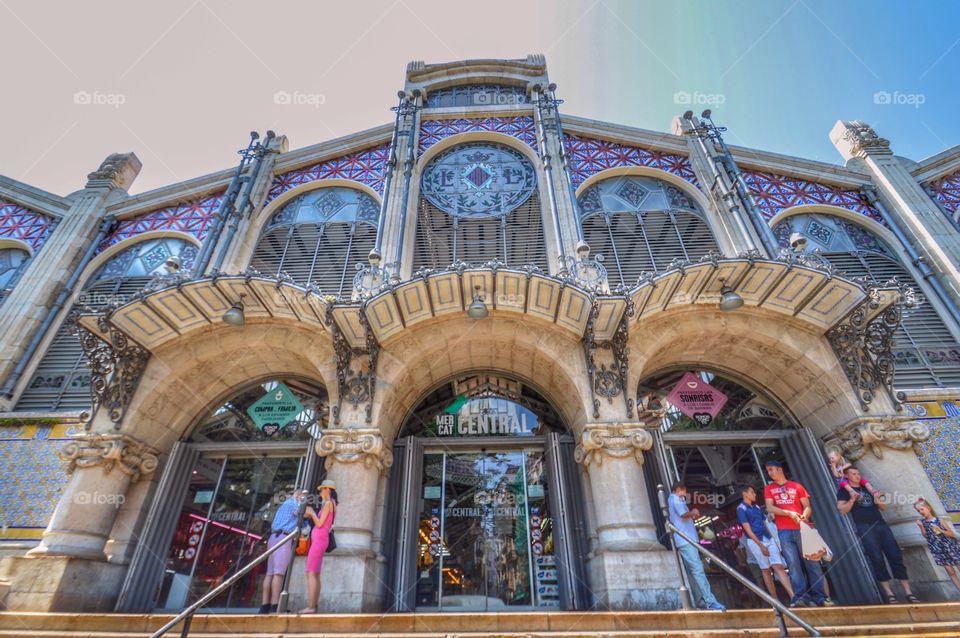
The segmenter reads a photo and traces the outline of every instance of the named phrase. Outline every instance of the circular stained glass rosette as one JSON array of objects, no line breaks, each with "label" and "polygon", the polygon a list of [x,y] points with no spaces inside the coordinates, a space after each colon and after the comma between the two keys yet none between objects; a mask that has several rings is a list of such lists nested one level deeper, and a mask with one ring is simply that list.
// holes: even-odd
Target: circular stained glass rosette
[{"label": "circular stained glass rosette", "polygon": [[423,173],[421,192],[426,199],[438,208],[453,216],[462,217],[484,217],[505,215],[528,200],[536,187],[536,179],[533,165],[519,152],[504,146],[489,144],[474,144],[455,147],[441,154],[430,163]]}]

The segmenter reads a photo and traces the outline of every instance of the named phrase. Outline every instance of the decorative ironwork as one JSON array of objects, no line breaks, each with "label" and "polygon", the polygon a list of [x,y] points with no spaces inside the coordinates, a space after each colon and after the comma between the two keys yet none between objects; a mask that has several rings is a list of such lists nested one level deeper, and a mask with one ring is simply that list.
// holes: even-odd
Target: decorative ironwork
[{"label": "decorative ironwork", "polygon": [[856,308],[838,325],[827,332],[827,337],[857,395],[862,408],[866,411],[880,387],[886,390],[897,409],[901,409],[906,396],[894,390],[895,357],[892,351],[894,344],[894,334],[901,322],[904,310],[916,306],[916,297],[912,288],[901,286],[894,302],[877,314],[881,304],[880,286],[867,285],[867,299]]},{"label": "decorative ironwork", "polygon": [[513,117],[489,117],[446,119],[425,119],[421,121],[418,143],[418,156],[436,143],[447,137],[468,132],[492,132],[501,133],[515,138],[527,144],[533,149],[537,149],[536,133],[534,121],[531,116],[517,116]]},{"label": "decorative ironwork", "polygon": [[126,434],[83,433],[75,436],[56,454],[61,460],[67,462],[66,473],[71,476],[77,469],[84,469],[101,466],[104,473],[109,474],[115,469],[131,477],[131,482],[136,482],[141,478],[154,472],[158,466],[157,451],[147,446]]},{"label": "decorative ironwork", "polygon": [[345,399],[354,409],[365,402],[365,421],[371,423],[376,380],[376,371],[380,347],[369,325],[362,308],[359,314],[360,321],[363,327],[366,341],[365,349],[352,347],[342,333],[333,316],[333,303],[328,306],[326,321],[331,333],[336,363],[338,391],[337,404],[331,408],[334,425],[340,424],[343,403]]},{"label": "decorative ironwork", "polygon": [[782,211],[795,206],[806,205],[831,205],[858,213],[882,224],[884,221],[879,211],[865,200],[856,187],[846,188],[810,181],[796,177],[780,175],[768,172],[741,170],[744,181],[752,193],[754,201],[764,219],[768,221]]},{"label": "decorative ironwork", "polygon": [[143,233],[157,231],[179,231],[191,235],[200,241],[204,239],[219,208],[224,194],[218,194],[182,202],[143,214],[130,219],[119,221],[114,231],[105,238],[98,247],[98,253],[115,244]]},{"label": "decorative ironwork", "polygon": [[387,166],[390,159],[390,144],[383,144],[344,156],[327,160],[302,168],[290,171],[276,176],[271,185],[265,205],[283,193],[297,186],[315,181],[327,179],[342,179],[355,181],[367,185],[377,192],[382,194]]},{"label": "decorative ironwork", "polygon": [[33,211],[17,204],[0,199],[0,238],[14,239],[22,241],[28,244],[36,251],[42,246],[58,223],[59,220],[47,215]]},{"label": "decorative ironwork", "polygon": [[524,87],[498,84],[471,84],[443,88],[430,91],[427,97],[426,108],[464,107],[477,106],[481,107],[528,104],[529,100]]},{"label": "decorative ironwork", "polygon": [[[629,396],[628,385],[629,364],[628,329],[629,319],[634,313],[633,303],[627,300],[627,306],[611,340],[598,343],[595,339],[595,324],[599,307],[598,301],[593,298],[585,331],[581,341],[584,351],[588,380],[592,395],[593,417],[599,419],[600,397],[606,398],[611,405],[614,398],[623,394],[627,417],[634,417],[634,400]],[[598,351],[609,352],[609,361],[601,362],[598,367],[597,360]]]},{"label": "decorative ironwork", "polygon": [[630,166],[639,166],[660,169],[679,177],[699,188],[697,178],[687,157],[603,140],[570,135],[566,135],[564,143],[573,185],[577,186],[593,175],[607,169]]},{"label": "decorative ironwork", "polygon": [[90,385],[91,401],[91,412],[82,416],[86,421],[87,430],[92,426],[93,418],[101,407],[105,407],[109,417],[116,429],[120,427],[130,402],[139,384],[150,356],[149,352],[130,339],[110,322],[105,312],[97,317],[97,323],[100,333],[108,336],[108,341],[77,323],[72,324],[76,330],[91,373]]},{"label": "decorative ironwork", "polygon": [[536,188],[536,179],[534,167],[520,152],[505,146],[488,143],[473,143],[456,146],[434,158],[423,172],[421,192],[426,199],[439,209],[455,217],[475,218],[505,215],[528,200]]}]

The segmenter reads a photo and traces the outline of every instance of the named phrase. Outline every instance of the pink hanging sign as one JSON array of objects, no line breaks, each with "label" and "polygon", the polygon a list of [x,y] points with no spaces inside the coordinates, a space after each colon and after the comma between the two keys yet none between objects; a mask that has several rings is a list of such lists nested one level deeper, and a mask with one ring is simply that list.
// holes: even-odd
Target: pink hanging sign
[{"label": "pink hanging sign", "polygon": [[708,426],[721,410],[729,398],[726,395],[692,373],[687,372],[676,385],[667,397],[667,401],[681,412],[692,419],[702,427]]}]

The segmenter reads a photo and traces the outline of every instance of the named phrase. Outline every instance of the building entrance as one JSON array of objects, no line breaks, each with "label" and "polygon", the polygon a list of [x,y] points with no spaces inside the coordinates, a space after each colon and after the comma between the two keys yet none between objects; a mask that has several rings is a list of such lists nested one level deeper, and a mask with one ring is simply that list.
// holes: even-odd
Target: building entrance
[{"label": "building entrance", "polygon": [[549,507],[547,478],[542,449],[502,451],[428,452],[424,455],[422,478],[423,497],[418,534],[418,577],[416,587],[417,607],[455,608],[491,611],[513,607],[559,607],[560,598],[552,514]]},{"label": "building entrance", "polygon": [[430,393],[411,416],[395,446],[391,482],[392,487],[387,520],[397,522],[386,530],[386,539],[397,539],[386,548],[390,565],[390,607],[397,611],[506,611],[530,609],[575,609],[589,606],[582,566],[588,537],[583,516],[581,478],[573,459],[574,439],[565,431],[555,411],[539,394],[519,381],[499,375],[479,375],[457,378]]},{"label": "building entrance", "polygon": [[[810,495],[814,523],[836,557],[824,565],[832,597],[838,602],[852,604],[878,601],[877,592],[859,544],[848,521],[836,509],[836,486],[827,469],[822,452],[810,431],[796,424],[785,410],[765,394],[727,376],[712,371],[683,369],[660,373],[641,382],[638,393],[649,414],[657,414],[660,420],[657,438],[658,481],[669,487],[675,480],[684,483],[688,491],[688,505],[700,511],[695,523],[700,544],[765,589],[762,573],[751,563],[742,540],[743,532],[736,515],[743,486],[752,486],[758,495],[758,504],[764,508],[763,489],[770,482],[763,465],[773,458],[783,463],[787,477],[804,485]],[[712,590],[721,603],[733,609],[761,606],[758,599],[737,581],[712,565],[704,564]],[[777,583],[777,593],[782,601],[788,602],[785,590]]]}]

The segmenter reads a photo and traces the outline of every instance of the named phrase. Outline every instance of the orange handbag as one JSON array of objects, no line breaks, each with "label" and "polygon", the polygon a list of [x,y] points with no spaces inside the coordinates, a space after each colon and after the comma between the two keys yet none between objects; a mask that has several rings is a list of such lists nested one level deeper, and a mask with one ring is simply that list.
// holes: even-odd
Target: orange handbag
[{"label": "orange handbag", "polygon": [[295,555],[300,556],[305,556],[308,554],[310,545],[310,535],[309,531],[305,533],[301,530],[301,534],[297,540],[295,551]]}]

